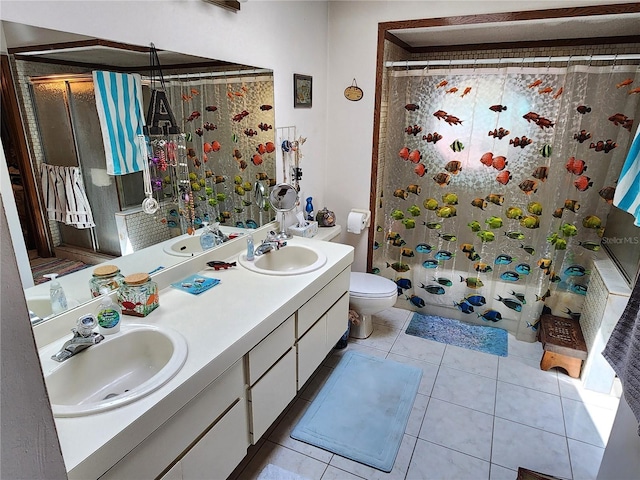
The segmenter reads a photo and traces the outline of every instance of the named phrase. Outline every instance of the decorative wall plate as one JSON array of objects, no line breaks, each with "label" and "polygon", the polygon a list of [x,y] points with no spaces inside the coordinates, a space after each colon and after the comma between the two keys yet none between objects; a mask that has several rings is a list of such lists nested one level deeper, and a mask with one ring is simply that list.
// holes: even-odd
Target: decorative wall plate
[{"label": "decorative wall plate", "polygon": [[363,97],[363,90],[357,86],[356,79],[354,78],[351,86],[347,87],[344,91],[344,95],[348,100],[353,101],[360,101]]}]

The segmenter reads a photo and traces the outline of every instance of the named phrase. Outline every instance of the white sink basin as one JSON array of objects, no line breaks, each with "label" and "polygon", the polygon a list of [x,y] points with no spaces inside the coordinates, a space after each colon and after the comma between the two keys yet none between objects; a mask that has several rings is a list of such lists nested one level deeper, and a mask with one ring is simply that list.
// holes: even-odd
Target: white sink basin
[{"label": "white sink basin", "polygon": [[[41,296],[33,297],[27,299],[27,305],[28,309],[42,319],[45,319],[53,314],[51,307],[51,303],[50,296],[49,295],[45,296]],[[67,297],[67,301],[68,309],[74,308],[79,305],[78,300],[71,298]]]},{"label": "white sink basin", "polygon": [[119,333],[107,336],[99,344],[92,346],[61,363],[51,360],[50,356],[57,352],[71,335],[49,345],[40,351],[40,355],[54,417],[68,417],[88,415],[112,409],[131,403],[153,392],[169,381],[183,367],[187,354],[187,345],[184,337],[174,330],[150,325],[122,325]]},{"label": "white sink basin", "polygon": [[326,255],[322,252],[310,247],[299,245],[288,245],[276,251],[271,251],[255,257],[254,261],[247,261],[246,254],[241,254],[238,259],[239,263],[245,268],[252,271],[260,274],[281,276],[288,275],[296,275],[308,273],[323,267],[327,260]]},{"label": "white sink basin", "polygon": [[179,237],[179,240],[169,243],[163,247],[164,252],[176,256],[188,257],[203,253],[203,250],[200,243],[200,235],[193,236]]}]

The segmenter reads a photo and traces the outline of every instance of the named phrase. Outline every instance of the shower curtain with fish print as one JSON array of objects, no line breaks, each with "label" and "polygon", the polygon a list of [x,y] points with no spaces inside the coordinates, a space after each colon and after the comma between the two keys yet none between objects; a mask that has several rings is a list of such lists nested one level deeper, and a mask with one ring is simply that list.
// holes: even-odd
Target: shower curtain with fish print
[{"label": "shower curtain with fish print", "polygon": [[152,180],[154,190],[159,189],[166,196],[175,191],[173,183],[180,183],[180,190],[189,192],[190,203],[185,213],[175,209],[168,212],[167,217],[169,227],[178,227],[178,214],[186,216],[191,228],[198,228],[205,222],[217,222],[236,227],[253,229],[273,219],[273,212],[267,207],[260,207],[254,200],[254,189],[259,182],[267,188],[275,184],[276,147],[274,141],[273,79],[271,75],[250,73],[243,76],[218,76],[214,78],[193,78],[188,75],[167,81],[165,88],[168,99],[181,131],[185,134],[185,143],[188,174],[188,185],[183,185],[187,180],[172,178],[163,155],[157,155],[154,146],[154,161],[161,161],[155,167],[157,174]]},{"label": "shower curtain with fish print", "polygon": [[640,68],[636,66],[615,66],[598,67],[578,65],[564,68],[534,68],[389,70],[385,148],[378,172],[382,179],[379,185],[373,260],[374,271],[398,283],[398,307],[504,328],[522,339],[534,340],[543,307],[555,315],[579,318],[595,255],[602,255],[601,244],[606,238],[606,221],[618,177],[635,130],[639,105]]}]

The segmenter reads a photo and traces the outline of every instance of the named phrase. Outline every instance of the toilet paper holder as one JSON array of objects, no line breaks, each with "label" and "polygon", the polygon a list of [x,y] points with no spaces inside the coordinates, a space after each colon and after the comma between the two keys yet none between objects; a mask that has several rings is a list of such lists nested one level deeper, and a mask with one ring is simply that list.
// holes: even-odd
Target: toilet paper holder
[{"label": "toilet paper holder", "polygon": [[363,214],[364,215],[362,228],[368,228],[370,225],[370,221],[371,213],[369,210],[361,209],[351,209],[351,212]]}]

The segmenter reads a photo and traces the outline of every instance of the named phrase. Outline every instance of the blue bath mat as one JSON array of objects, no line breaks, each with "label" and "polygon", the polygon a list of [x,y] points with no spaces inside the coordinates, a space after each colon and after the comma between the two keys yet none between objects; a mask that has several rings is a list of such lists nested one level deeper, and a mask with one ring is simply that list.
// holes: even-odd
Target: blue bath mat
[{"label": "blue bath mat", "polygon": [[479,325],[472,325],[453,319],[437,316],[414,313],[406,332],[407,334],[435,341],[505,357],[508,355],[508,335],[507,330]]},{"label": "blue bath mat", "polygon": [[422,375],[422,370],[416,367],[356,352],[350,351],[345,353],[327,381],[291,433],[290,437],[386,472],[391,471],[401,443]]}]

